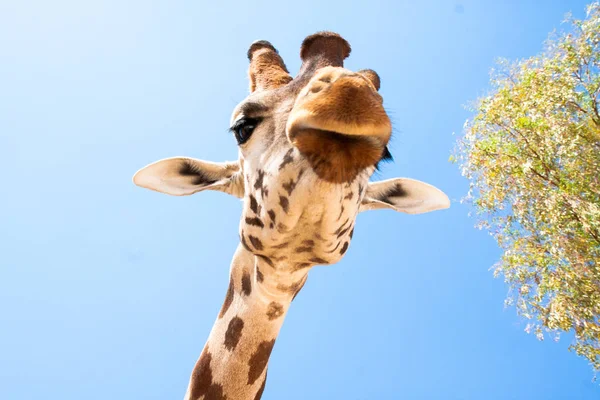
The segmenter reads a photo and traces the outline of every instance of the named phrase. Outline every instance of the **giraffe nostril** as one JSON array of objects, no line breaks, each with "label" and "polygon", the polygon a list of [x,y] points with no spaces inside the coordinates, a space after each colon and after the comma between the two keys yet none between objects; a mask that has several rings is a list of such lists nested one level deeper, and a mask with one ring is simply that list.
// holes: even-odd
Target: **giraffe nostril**
[{"label": "giraffe nostril", "polygon": [[325,86],[319,83],[320,82],[316,82],[310,87],[309,92],[312,93],[317,93],[321,91]]},{"label": "giraffe nostril", "polygon": [[331,76],[329,75],[325,75],[319,78],[320,83],[321,82],[326,83],[331,83]]}]

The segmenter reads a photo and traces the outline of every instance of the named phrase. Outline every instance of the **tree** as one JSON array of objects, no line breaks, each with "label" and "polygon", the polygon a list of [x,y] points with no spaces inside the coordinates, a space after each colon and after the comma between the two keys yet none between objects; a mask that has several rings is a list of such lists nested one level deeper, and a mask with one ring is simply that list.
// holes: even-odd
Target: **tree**
[{"label": "tree", "polygon": [[598,100],[600,93],[600,3],[588,6],[586,20],[567,19],[570,28],[568,33],[552,35],[541,55],[517,62],[500,61],[498,70],[492,72],[492,92],[479,100],[472,109],[474,117],[465,124],[465,134],[458,142],[451,159],[460,163],[463,175],[470,180],[470,189],[466,199],[473,204],[480,218],[478,227],[489,230],[504,252],[495,267],[495,276],[503,276],[511,289],[506,303],[516,306],[517,312],[528,320],[526,331],[535,333],[540,341],[549,335],[557,340],[561,332],[574,332],[574,341],[569,348],[589,360],[595,370],[600,372],[600,119]]}]

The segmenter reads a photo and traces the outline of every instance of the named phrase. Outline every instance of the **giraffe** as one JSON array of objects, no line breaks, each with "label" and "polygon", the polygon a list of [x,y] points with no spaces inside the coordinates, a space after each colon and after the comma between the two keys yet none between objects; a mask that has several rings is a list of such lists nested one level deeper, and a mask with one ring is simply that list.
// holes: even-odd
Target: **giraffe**
[{"label": "giraffe", "polygon": [[369,181],[379,162],[391,157],[387,148],[392,129],[379,92],[381,78],[372,70],[351,71],[343,68],[343,62],[350,54],[350,44],[335,32],[319,32],[306,38],[301,45],[300,56],[303,63],[296,77],[292,77],[275,47],[267,41],[255,41],[248,49],[250,93],[233,111],[230,126],[238,145],[238,161],[216,163],[185,157],[177,157],[160,160],[141,169],[134,175],[133,182],[141,187],[176,196],[189,195],[206,190],[216,190],[244,199],[239,229],[239,243],[231,262],[229,284],[224,302],[198,360],[193,369],[185,396],[185,400],[257,400],[262,397],[267,377],[267,364],[290,304],[306,282],[309,271],[313,266],[334,264],[344,256],[352,239],[356,215],[363,210],[390,209],[410,214],[416,214],[447,208],[450,204],[448,197],[434,186],[405,177],[376,182]]}]

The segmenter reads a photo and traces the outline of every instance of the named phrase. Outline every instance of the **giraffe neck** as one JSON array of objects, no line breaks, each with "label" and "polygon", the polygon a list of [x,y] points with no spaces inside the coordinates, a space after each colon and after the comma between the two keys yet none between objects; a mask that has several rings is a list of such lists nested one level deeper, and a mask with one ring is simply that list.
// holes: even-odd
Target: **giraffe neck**
[{"label": "giraffe neck", "polygon": [[279,268],[270,261],[255,256],[240,245],[237,250],[232,261],[229,286],[224,303],[210,334],[206,344],[192,372],[185,400],[260,400],[265,386],[268,360],[291,302],[303,285],[307,277],[308,267],[290,273],[288,268]]}]

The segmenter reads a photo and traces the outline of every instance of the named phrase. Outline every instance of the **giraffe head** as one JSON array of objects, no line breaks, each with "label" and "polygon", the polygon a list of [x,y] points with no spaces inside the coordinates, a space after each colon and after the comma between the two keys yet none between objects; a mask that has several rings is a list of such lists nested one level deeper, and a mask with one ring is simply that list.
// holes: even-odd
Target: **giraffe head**
[{"label": "giraffe head", "polygon": [[286,265],[295,270],[318,264],[330,264],[339,261],[348,248],[352,236],[355,219],[360,211],[386,208],[411,214],[427,212],[450,207],[447,196],[433,186],[414,180],[402,178],[373,183],[368,180],[381,160],[389,157],[387,145],[391,135],[391,124],[379,93],[380,79],[373,70],[351,71],[343,67],[343,61],[350,53],[350,45],[336,33],[322,32],[305,38],[301,48],[302,66],[297,76],[292,78],[277,51],[269,42],[259,41],[252,44],[248,52],[249,61],[250,95],[233,110],[230,127],[239,147],[239,159],[233,162],[215,163],[182,157],[164,159],[144,167],[135,174],[134,183],[142,187],[173,195],[188,195],[207,190],[219,190],[243,199],[244,203],[240,227],[240,240],[245,248],[272,266],[276,263]]}]

